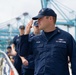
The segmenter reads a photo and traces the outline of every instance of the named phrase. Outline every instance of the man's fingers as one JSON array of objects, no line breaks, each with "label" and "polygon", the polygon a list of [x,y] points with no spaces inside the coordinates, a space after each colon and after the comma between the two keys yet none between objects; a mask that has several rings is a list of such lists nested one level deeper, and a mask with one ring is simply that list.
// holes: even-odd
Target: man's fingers
[{"label": "man's fingers", "polygon": [[28,66],[28,61],[24,61],[23,64],[26,66]]},{"label": "man's fingers", "polygon": [[26,25],[25,30],[25,34],[29,34],[32,27],[33,20],[32,20]]},{"label": "man's fingers", "polygon": [[31,28],[33,23],[33,20],[29,21],[29,23],[27,24],[28,25],[26,26]]}]

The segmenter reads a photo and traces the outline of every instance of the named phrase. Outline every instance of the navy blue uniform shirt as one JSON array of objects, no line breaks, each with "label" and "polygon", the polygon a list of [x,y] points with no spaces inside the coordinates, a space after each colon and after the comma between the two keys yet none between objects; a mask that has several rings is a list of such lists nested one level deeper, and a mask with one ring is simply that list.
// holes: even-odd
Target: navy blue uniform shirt
[{"label": "navy blue uniform shirt", "polygon": [[68,56],[70,57],[72,72],[73,75],[76,75],[76,43],[72,36],[67,32],[64,31],[58,28],[57,27],[53,34],[49,37],[49,39],[46,38],[48,37],[46,37],[44,32],[42,32],[42,34],[35,36],[29,41],[28,40],[28,35],[25,35],[21,37],[20,46],[21,54],[19,55],[23,56],[29,53],[26,52],[28,51],[30,53],[32,53],[33,51],[35,66],[35,70],[34,75],[71,75],[69,74],[68,63]]},{"label": "navy blue uniform shirt", "polygon": [[[26,60],[27,59],[29,63],[29,65],[27,66],[23,65],[24,68],[27,69],[34,69],[34,62],[33,53],[29,53],[26,49],[26,51],[27,54],[25,54],[25,53],[25,50],[24,53],[21,53],[24,54],[26,55],[24,55],[23,58],[24,56]],[[32,32],[30,35],[29,33],[29,40],[30,40],[35,36]],[[22,38],[25,39],[25,37]],[[26,40],[27,40],[27,39],[26,38]],[[20,50],[20,52],[21,52],[21,51]]]},{"label": "navy blue uniform shirt", "polygon": [[13,44],[15,45],[15,49],[17,53],[17,55],[15,56],[13,56],[15,63],[14,61],[14,65],[20,75],[21,73],[22,62],[21,59],[19,55],[20,51],[19,50],[20,38],[20,36],[18,35],[16,35],[13,40]]},{"label": "navy blue uniform shirt", "polygon": [[20,36],[18,35],[16,35],[13,40],[13,45],[14,43],[16,52],[19,52],[19,48],[20,40]]}]

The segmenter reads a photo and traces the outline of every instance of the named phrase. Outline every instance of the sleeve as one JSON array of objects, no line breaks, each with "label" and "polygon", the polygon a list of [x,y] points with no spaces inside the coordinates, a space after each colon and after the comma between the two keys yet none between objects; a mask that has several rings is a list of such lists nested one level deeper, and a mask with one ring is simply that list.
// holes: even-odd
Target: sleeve
[{"label": "sleeve", "polygon": [[76,75],[76,41],[73,39],[72,35],[69,41],[69,54],[71,63],[72,75]]},{"label": "sleeve", "polygon": [[20,44],[19,48],[20,52],[19,55],[24,57],[28,55],[29,45],[29,43],[28,38],[29,40],[29,35],[22,35],[20,39]]},{"label": "sleeve", "polygon": [[16,45],[16,40],[17,36],[15,36],[12,41],[13,42],[11,43]]}]

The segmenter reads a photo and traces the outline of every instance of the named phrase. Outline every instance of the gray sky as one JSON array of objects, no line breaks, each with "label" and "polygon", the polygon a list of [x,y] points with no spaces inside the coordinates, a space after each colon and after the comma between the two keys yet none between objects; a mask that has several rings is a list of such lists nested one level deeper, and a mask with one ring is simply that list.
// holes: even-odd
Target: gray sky
[{"label": "gray sky", "polygon": [[[37,15],[37,14],[41,8],[41,0],[0,0],[0,23],[1,23],[5,22],[13,18],[15,18],[21,15],[25,12],[28,12],[29,13],[31,17]],[[58,1],[63,4],[75,11],[76,11],[76,0],[56,0]],[[74,36],[75,33],[74,28],[70,28],[70,33]],[[65,26],[64,29],[66,29]],[[67,15],[65,12],[64,13]],[[71,18],[70,16],[69,18]],[[51,1],[52,0],[50,0],[50,1]],[[62,9],[62,8],[61,7],[61,9]],[[63,27],[62,26],[62,28],[63,28]],[[54,0],[54,1],[55,1],[55,0]]]},{"label": "gray sky", "polygon": [[38,13],[38,11],[41,7],[40,0],[0,0],[0,23],[8,20],[15,17],[20,15],[25,12],[29,12],[31,16],[32,15],[35,14],[37,11]]},{"label": "gray sky", "polygon": [[[10,19],[18,16],[25,12],[29,12],[31,16],[38,14],[36,13],[41,9],[41,5],[40,1],[42,0],[0,0],[0,23],[4,22]],[[76,5],[76,0],[56,0],[58,1],[65,5],[66,5],[70,8],[74,10],[76,10],[75,3]]]}]

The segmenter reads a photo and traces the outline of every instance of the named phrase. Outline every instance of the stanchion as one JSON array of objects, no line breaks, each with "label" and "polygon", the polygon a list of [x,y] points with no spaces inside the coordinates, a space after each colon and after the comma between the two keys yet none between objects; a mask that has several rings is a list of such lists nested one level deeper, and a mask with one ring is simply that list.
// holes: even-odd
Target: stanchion
[{"label": "stanchion", "polygon": [[14,75],[14,72],[11,68],[10,73],[10,75]]}]

